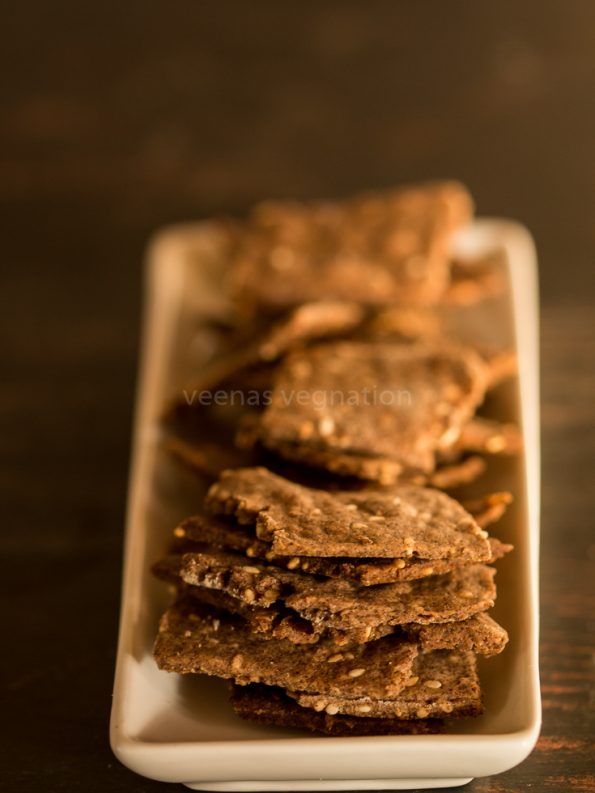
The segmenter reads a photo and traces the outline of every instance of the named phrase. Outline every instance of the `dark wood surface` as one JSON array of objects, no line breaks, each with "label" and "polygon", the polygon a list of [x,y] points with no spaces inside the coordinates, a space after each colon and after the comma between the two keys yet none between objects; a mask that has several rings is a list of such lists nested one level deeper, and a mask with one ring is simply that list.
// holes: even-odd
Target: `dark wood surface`
[{"label": "dark wood surface", "polygon": [[116,637],[124,506],[139,320],[142,252],[149,234],[169,221],[244,210],[253,200],[270,195],[318,196],[427,177],[457,176],[471,185],[481,213],[518,217],[534,231],[540,253],[542,306],[543,445],[542,658],[544,725],[538,748],[523,765],[501,776],[471,782],[473,791],[594,791],[592,764],[595,540],[593,530],[594,427],[595,83],[595,4],[589,0],[470,2],[293,2],[157,2],[45,3],[23,0],[4,11],[1,49],[0,191],[4,273],[0,319],[4,364],[1,395],[1,429],[3,641],[2,774],[11,790],[159,791],[169,789],[129,773],[110,755],[107,734]]}]

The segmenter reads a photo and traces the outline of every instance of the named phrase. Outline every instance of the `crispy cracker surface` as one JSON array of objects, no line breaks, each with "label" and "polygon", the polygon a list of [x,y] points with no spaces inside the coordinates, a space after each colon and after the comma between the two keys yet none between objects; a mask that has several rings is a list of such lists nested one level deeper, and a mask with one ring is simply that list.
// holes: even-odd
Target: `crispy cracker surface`
[{"label": "crispy cracker surface", "polygon": [[491,558],[487,535],[460,504],[441,491],[410,485],[403,485],[388,489],[330,493],[295,484],[262,468],[226,470],[210,489],[205,503],[210,513],[235,516],[240,523],[254,525],[258,538],[271,543],[274,554],[285,555],[397,558],[404,556],[431,559],[457,558],[462,561],[483,561]]}]

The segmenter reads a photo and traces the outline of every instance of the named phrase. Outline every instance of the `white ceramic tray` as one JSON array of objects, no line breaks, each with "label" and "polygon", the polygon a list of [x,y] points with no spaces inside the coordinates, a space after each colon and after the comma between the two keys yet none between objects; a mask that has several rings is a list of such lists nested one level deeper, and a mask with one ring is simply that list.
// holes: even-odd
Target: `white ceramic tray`
[{"label": "white ceramic tray", "polygon": [[462,785],[474,777],[500,773],[520,763],[533,748],[541,725],[537,651],[538,623],[539,463],[537,292],[535,251],[529,234],[515,222],[481,219],[459,235],[455,245],[459,253],[472,255],[497,248],[504,249],[510,296],[468,311],[467,331],[476,339],[487,332],[502,342],[516,343],[520,367],[519,383],[503,389],[495,409],[503,418],[516,419],[522,426],[526,453],[518,460],[494,463],[478,489],[509,487],[516,495],[512,510],[498,526],[498,536],[515,544],[515,552],[498,564],[499,597],[493,614],[510,632],[510,643],[503,654],[479,664],[487,712],[479,719],[459,721],[448,735],[329,738],[286,729],[265,728],[237,719],[227,702],[225,682],[201,676],[183,679],[158,670],[150,654],[158,619],[169,598],[166,588],[150,576],[150,565],[165,552],[175,522],[198,508],[202,495],[196,481],[173,465],[162,451],[158,417],[167,399],[182,387],[192,367],[199,370],[208,357],[209,336],[197,331],[197,321],[226,309],[218,279],[222,270],[217,228],[208,224],[177,226],[160,233],[149,248],[141,372],[137,399],[126,535],[123,598],[111,725],[111,747],[121,762],[141,775],[205,790],[363,790],[425,788]]}]

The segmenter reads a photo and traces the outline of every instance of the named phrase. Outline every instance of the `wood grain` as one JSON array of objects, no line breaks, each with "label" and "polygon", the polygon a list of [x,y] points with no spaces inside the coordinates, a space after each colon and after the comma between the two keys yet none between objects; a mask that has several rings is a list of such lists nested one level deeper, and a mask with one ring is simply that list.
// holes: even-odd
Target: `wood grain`
[{"label": "wood grain", "polygon": [[206,2],[152,0],[85,4],[25,0],[4,13],[0,65],[0,196],[4,268],[0,328],[5,364],[0,400],[0,478],[4,505],[3,556],[4,627],[3,770],[9,789],[156,791],[170,787],[139,778],[116,763],[106,742],[116,636],[123,516],[140,304],[142,250],[151,231],[169,221],[243,210],[254,200],[268,195],[339,195],[360,188],[436,176],[458,176],[471,186],[482,214],[516,216],[537,236],[541,264],[544,481],[543,492],[542,619],[543,735],[534,754],[516,770],[470,784],[471,791],[593,791],[594,543],[593,531],[594,257],[595,5],[590,0],[417,3],[370,0]]}]

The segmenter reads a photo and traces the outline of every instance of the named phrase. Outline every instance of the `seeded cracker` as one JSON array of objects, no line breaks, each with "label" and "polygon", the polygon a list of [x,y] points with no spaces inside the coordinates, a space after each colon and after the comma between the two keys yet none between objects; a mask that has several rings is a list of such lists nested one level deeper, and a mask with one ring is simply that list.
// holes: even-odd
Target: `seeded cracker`
[{"label": "seeded cracker", "polygon": [[213,549],[202,553],[188,553],[183,556],[180,576],[185,583],[221,591],[250,605],[269,606],[279,600],[315,625],[343,630],[351,630],[365,626],[396,625],[411,622],[427,623],[460,620],[491,607],[495,601],[494,569],[484,565],[461,567],[445,575],[374,587],[364,587],[339,579],[318,580],[312,576],[261,564],[246,564],[247,558],[240,555]]},{"label": "seeded cracker", "polygon": [[495,655],[502,651],[508,640],[507,632],[485,613],[481,612],[458,622],[421,624],[411,623],[400,625],[364,625],[346,630],[335,629],[320,623],[314,624],[280,602],[276,602],[268,606],[249,604],[220,590],[214,590],[202,586],[185,584],[179,579],[183,564],[181,555],[167,557],[154,566],[154,572],[158,577],[177,585],[180,594],[194,599],[200,603],[241,616],[246,620],[251,631],[265,638],[287,639],[296,644],[312,644],[324,638],[339,646],[363,643],[376,640],[394,632],[419,643],[423,650],[446,649],[467,649],[486,656]]},{"label": "seeded cracker", "polygon": [[396,637],[389,637],[362,645],[354,645],[338,659],[336,645],[322,641],[312,645],[298,645],[285,640],[264,640],[254,635],[244,620],[185,599],[172,606],[162,617],[154,650],[157,665],[166,671],[180,673],[203,673],[231,679],[241,685],[260,682],[281,687],[331,694],[378,697],[395,695],[411,675],[411,665],[417,653],[417,645]]},{"label": "seeded cracker", "polygon": [[[247,527],[235,526],[231,522],[203,516],[194,516],[184,520],[174,531],[180,550],[197,551],[196,544],[208,545],[227,550],[240,551],[251,559],[263,560],[280,567],[335,578],[344,578],[366,586],[422,578],[427,576],[449,572],[461,564],[456,558],[430,560],[413,557],[393,559],[359,559],[299,556],[279,556],[271,552],[271,544],[258,539]],[[508,493],[494,493],[464,505],[482,528],[499,519],[512,499]],[[486,561],[491,563],[499,559],[512,550],[512,546],[501,542],[495,538],[489,536],[490,556]]]},{"label": "seeded cracker", "polygon": [[238,236],[231,263],[231,287],[240,309],[251,314],[259,310],[275,313],[295,305],[319,299],[322,294],[326,299],[351,300],[355,294],[361,304],[434,303],[447,291],[450,277],[448,247],[453,231],[470,220],[473,202],[465,188],[455,182],[442,182],[378,193],[365,194],[345,201],[302,204],[295,202],[270,201],[257,206]]},{"label": "seeded cracker", "polygon": [[329,714],[300,707],[280,689],[256,684],[245,686],[232,686],[231,703],[237,716],[260,724],[279,727],[302,728],[318,733],[334,736],[344,736],[417,734],[433,734],[443,732],[443,724],[439,719],[425,720],[410,720],[362,718]]},{"label": "seeded cracker", "polygon": [[426,559],[455,558],[462,562],[484,561],[490,558],[490,548],[486,533],[460,504],[440,491],[408,485],[396,486],[387,490],[331,493],[301,486],[280,477],[263,468],[249,468],[225,471],[208,492],[205,505],[212,514],[234,515],[241,524],[254,525],[257,538],[271,543],[271,549],[276,555],[333,556],[395,558],[415,556]]},{"label": "seeded cracker", "polygon": [[487,381],[487,367],[478,354],[469,349],[433,344],[398,344],[392,343],[335,342],[315,345],[307,350],[294,352],[282,362],[276,375],[271,404],[266,408],[261,421],[260,438],[264,446],[290,459],[306,462],[343,474],[350,474],[389,483],[400,476],[429,474],[435,469],[436,453],[454,443],[484,397]]},{"label": "seeded cracker", "polygon": [[487,614],[482,612],[463,621],[428,625],[408,625],[402,627],[409,638],[418,640],[424,651],[450,649],[470,651],[487,657],[501,653],[508,641],[508,632]]},{"label": "seeded cracker", "polygon": [[437,651],[419,655],[413,665],[411,678],[395,698],[376,699],[372,696],[356,697],[341,696],[323,697],[315,693],[299,692],[288,692],[301,706],[321,711],[331,708],[334,713],[366,717],[414,719],[449,717],[478,716],[483,712],[479,682],[477,674],[475,656],[469,652],[454,653],[447,651]]}]

